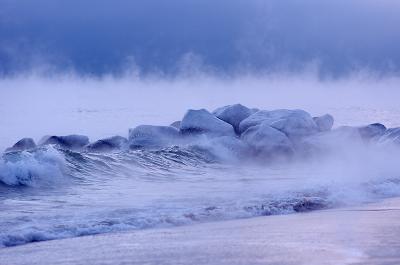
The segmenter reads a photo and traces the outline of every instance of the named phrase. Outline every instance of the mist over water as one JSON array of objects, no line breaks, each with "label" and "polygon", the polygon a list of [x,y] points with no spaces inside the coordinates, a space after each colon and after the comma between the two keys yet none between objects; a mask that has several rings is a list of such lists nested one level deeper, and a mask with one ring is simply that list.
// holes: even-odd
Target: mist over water
[{"label": "mist over water", "polygon": [[0,127],[5,128],[0,139],[0,148],[4,149],[23,137],[31,137],[38,140],[45,135],[62,135],[76,133],[87,135],[93,140],[118,134],[126,137],[129,129],[141,124],[167,125],[182,118],[187,109],[196,109],[205,108],[211,111],[220,106],[239,103],[252,107],[269,110],[283,108],[293,109],[298,108],[308,111],[315,116],[330,113],[335,117],[335,125],[361,125],[376,122],[384,123],[388,127],[395,127],[399,125],[397,100],[399,93],[398,89],[400,81],[397,76],[381,78],[366,71],[361,71],[348,78],[321,80],[313,70],[297,75],[285,73],[256,75],[250,74],[227,77],[206,74],[199,71],[193,75],[183,75],[172,78],[157,76],[142,78],[130,73],[122,77],[109,76],[101,78],[84,77],[74,74],[52,75],[54,76],[32,75],[7,78],[0,80],[0,88],[2,95],[0,102]]}]

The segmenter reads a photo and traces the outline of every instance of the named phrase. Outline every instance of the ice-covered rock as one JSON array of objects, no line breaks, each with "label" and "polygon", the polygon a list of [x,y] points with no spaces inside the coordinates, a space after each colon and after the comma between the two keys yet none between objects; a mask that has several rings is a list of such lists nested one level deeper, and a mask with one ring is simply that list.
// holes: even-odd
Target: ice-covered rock
[{"label": "ice-covered rock", "polygon": [[268,122],[264,122],[259,125],[253,126],[249,128],[241,135],[241,139],[253,149],[257,155],[267,156],[271,157],[283,155],[292,155],[294,150],[292,143],[286,134],[270,126]]},{"label": "ice-covered rock", "polygon": [[332,129],[334,123],[334,119],[332,115],[328,114],[325,114],[325,115],[317,117],[314,117],[313,119],[319,130],[319,131],[323,132],[324,131],[328,131]]},{"label": "ice-covered rock", "polygon": [[362,138],[366,140],[376,139],[376,140],[383,135],[384,135],[387,129],[386,128],[383,124],[378,123],[374,123],[364,126],[358,127],[359,132]]},{"label": "ice-covered rock", "polygon": [[387,129],[383,135],[379,138],[378,142],[382,144],[399,144],[400,146],[400,127],[396,127],[398,128],[393,128]]},{"label": "ice-covered rock", "polygon": [[183,118],[181,122],[180,131],[184,134],[199,134],[204,133],[213,136],[236,136],[232,125],[223,121],[204,109],[198,110],[188,110]]},{"label": "ice-covered rock", "polygon": [[178,143],[180,136],[178,129],[170,126],[161,126],[145,125],[141,125],[129,130],[129,140],[128,138],[130,148],[136,149],[137,148],[159,148],[171,146],[175,145]]},{"label": "ice-covered rock", "polygon": [[220,119],[232,125],[237,133],[238,131],[239,133],[239,126],[240,122],[248,117],[252,114],[254,113],[254,111],[240,104],[236,104],[232,105],[228,105],[223,107],[221,107],[213,111],[213,114]]},{"label": "ice-covered rock", "polygon": [[11,147],[6,149],[6,152],[13,151],[22,151],[32,149],[36,147],[36,145],[33,139],[31,138],[24,138],[20,140]]},{"label": "ice-covered rock", "polygon": [[114,136],[107,138],[98,140],[86,146],[86,147],[88,151],[97,152],[102,152],[115,150],[124,148],[127,144],[128,140],[125,138],[121,136]]},{"label": "ice-covered rock", "polygon": [[318,128],[311,116],[306,112],[302,110],[292,110],[281,109],[277,110],[269,111],[263,110],[259,111],[253,114],[241,122],[239,126],[239,132],[243,133],[249,128],[253,126],[259,125],[263,123],[267,124],[272,127],[279,130],[284,133],[290,138],[294,139],[300,137],[307,136],[316,133],[318,130]]},{"label": "ice-covered rock", "polygon": [[79,149],[89,144],[89,139],[87,136],[81,135],[68,135],[66,136],[45,136],[40,140],[39,145],[47,145],[52,144],[57,145],[63,148],[75,150],[73,149]]},{"label": "ice-covered rock", "polygon": [[174,128],[180,129],[181,121],[176,121],[170,124],[171,127],[176,127]]}]

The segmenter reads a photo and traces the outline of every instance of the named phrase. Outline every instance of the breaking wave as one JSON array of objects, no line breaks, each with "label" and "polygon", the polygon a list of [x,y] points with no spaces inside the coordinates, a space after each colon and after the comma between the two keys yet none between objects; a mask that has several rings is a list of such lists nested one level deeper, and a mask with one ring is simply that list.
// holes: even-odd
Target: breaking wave
[{"label": "breaking wave", "polygon": [[64,156],[51,146],[49,146],[30,151],[13,152],[4,154],[2,159],[0,162],[0,183],[13,186],[20,185],[29,186],[33,186],[53,183],[57,181],[61,181],[63,178],[65,170],[65,160]]}]

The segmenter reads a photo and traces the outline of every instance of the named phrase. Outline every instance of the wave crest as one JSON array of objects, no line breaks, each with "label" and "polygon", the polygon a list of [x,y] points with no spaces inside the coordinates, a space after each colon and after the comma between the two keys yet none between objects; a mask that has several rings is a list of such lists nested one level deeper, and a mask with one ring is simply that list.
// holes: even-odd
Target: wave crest
[{"label": "wave crest", "polygon": [[25,186],[33,186],[52,183],[56,179],[62,179],[65,171],[65,159],[57,150],[49,146],[49,147],[28,151],[5,153],[0,161],[0,183],[12,186],[16,186],[20,185]]}]

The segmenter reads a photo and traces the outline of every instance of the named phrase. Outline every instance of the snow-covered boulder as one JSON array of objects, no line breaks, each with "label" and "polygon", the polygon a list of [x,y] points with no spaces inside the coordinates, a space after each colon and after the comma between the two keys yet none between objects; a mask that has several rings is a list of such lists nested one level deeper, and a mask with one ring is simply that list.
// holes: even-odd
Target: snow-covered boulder
[{"label": "snow-covered boulder", "polygon": [[258,155],[271,157],[283,155],[292,155],[294,150],[292,143],[288,137],[282,132],[270,126],[268,122],[264,122],[259,125],[253,126],[249,128],[241,135],[241,139]]},{"label": "snow-covered boulder", "polygon": [[79,149],[89,144],[89,139],[87,136],[81,135],[68,135],[66,136],[45,136],[40,140],[39,145],[47,145],[52,144],[57,145],[62,148],[70,149],[72,150]]},{"label": "snow-covered boulder", "polygon": [[302,110],[292,110],[281,109],[277,110],[269,111],[264,110],[256,112],[241,122],[239,126],[239,132],[243,133],[249,128],[253,126],[259,125],[263,123],[267,124],[272,127],[279,130],[284,133],[290,138],[294,139],[305,136],[311,135],[318,132],[318,128],[311,116],[306,112]]},{"label": "snow-covered boulder", "polygon": [[323,132],[324,131],[328,131],[332,129],[334,123],[334,119],[332,115],[328,114],[325,114],[325,115],[317,117],[314,117],[313,119],[319,130],[319,131]]},{"label": "snow-covered boulder", "polygon": [[11,147],[6,149],[6,152],[13,151],[22,151],[32,149],[36,147],[36,145],[33,139],[31,138],[24,138],[20,140]]},{"label": "snow-covered boulder", "polygon": [[213,114],[220,119],[232,125],[237,133],[238,131],[239,133],[239,126],[240,122],[248,117],[255,112],[252,110],[240,104],[235,104],[233,105],[229,105],[222,107],[219,108],[213,111]]},{"label": "snow-covered boulder", "polygon": [[124,148],[127,144],[128,140],[125,138],[121,136],[114,136],[107,138],[98,140],[86,146],[86,150],[93,152],[103,152],[115,150]]},{"label": "snow-covered boulder", "polygon": [[378,142],[381,144],[399,144],[400,146],[400,127],[396,128],[393,128],[387,129],[383,135],[379,138]]},{"label": "snow-covered boulder", "polygon": [[178,129],[170,126],[161,126],[145,125],[141,125],[129,130],[129,140],[128,138],[130,148],[136,149],[139,148],[161,148],[175,145],[178,143],[180,136]]},{"label": "snow-covered boulder", "polygon": [[223,121],[204,109],[199,110],[188,110],[184,116],[181,122],[180,131],[184,134],[203,134],[201,133],[207,134],[211,136],[236,136],[232,125]]}]

